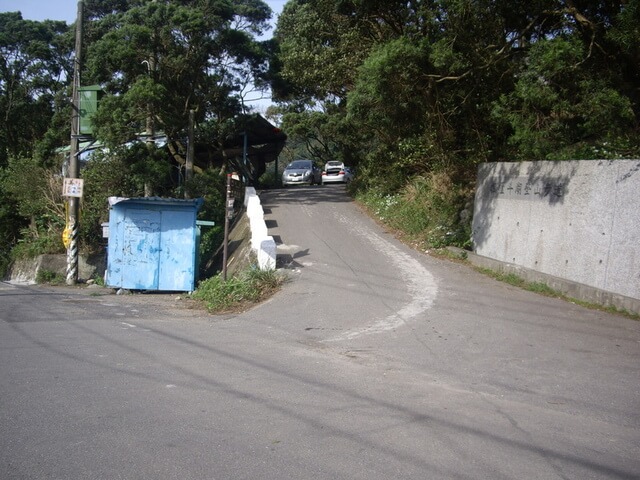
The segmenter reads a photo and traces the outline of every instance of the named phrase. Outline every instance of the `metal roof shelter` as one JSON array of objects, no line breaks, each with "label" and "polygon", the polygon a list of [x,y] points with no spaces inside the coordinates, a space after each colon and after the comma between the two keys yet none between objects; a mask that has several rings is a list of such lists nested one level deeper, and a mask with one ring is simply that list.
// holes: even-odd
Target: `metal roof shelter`
[{"label": "metal roof shelter", "polygon": [[245,116],[238,121],[238,132],[223,143],[224,149],[213,152],[211,160],[215,163],[221,164],[226,157],[232,169],[241,173],[245,179],[247,184],[255,186],[260,176],[265,172],[266,164],[275,161],[286,144],[287,136],[282,130],[275,126],[259,114]]}]

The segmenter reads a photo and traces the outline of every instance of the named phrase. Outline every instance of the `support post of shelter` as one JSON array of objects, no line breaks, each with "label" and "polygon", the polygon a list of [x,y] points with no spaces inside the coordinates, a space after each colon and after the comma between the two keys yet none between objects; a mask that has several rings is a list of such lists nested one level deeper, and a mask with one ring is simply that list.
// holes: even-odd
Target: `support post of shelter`
[{"label": "support post of shelter", "polygon": [[[243,134],[243,166],[245,171],[248,171],[248,132],[245,130]],[[248,178],[244,178],[244,183],[246,184],[248,180]]]},{"label": "support post of shelter", "polygon": [[224,231],[223,250],[223,280],[226,281],[227,279],[227,271],[228,251],[229,231],[229,227],[230,219],[233,214],[233,198],[231,188],[231,183],[232,175],[227,173],[227,183],[225,203],[226,208],[225,215]]}]

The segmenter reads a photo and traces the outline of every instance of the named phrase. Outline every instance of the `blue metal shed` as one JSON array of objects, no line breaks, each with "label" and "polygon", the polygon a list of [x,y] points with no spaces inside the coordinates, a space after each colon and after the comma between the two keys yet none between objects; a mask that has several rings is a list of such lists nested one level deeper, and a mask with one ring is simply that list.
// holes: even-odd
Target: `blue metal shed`
[{"label": "blue metal shed", "polygon": [[197,213],[203,203],[203,199],[187,200],[154,197],[142,198],[130,198],[110,197],[109,234],[107,253],[107,267],[106,284],[111,287],[141,290],[186,291],[194,291],[197,272],[197,232],[196,221]]}]

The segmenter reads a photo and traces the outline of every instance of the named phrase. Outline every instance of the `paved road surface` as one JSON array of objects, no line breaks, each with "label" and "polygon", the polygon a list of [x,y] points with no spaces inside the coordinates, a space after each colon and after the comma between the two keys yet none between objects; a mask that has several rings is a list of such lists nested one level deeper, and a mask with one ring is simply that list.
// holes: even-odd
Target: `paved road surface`
[{"label": "paved road surface", "polygon": [[518,290],[478,274],[464,266],[426,256],[405,247],[359,211],[339,185],[271,191],[262,195],[268,225],[279,246],[279,263],[288,269],[290,281],[273,299],[243,314],[212,316],[188,308],[176,295],[103,295],[101,290],[0,285],[0,479],[640,479],[640,323]]}]

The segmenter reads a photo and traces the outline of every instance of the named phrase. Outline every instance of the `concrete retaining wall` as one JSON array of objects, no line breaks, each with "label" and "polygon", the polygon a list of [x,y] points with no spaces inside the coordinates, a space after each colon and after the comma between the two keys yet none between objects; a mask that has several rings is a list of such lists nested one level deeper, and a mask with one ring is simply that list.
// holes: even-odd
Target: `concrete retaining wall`
[{"label": "concrete retaining wall", "polygon": [[474,252],[481,256],[587,286],[619,296],[640,301],[640,160],[625,160],[607,161],[594,161],[495,163],[482,164],[479,168],[473,223]]},{"label": "concrete retaining wall", "polygon": [[[35,284],[39,272],[43,271],[55,273],[61,277],[66,279],[67,258],[66,254],[44,254],[32,259],[22,260],[18,260],[13,263],[7,273],[6,279],[12,282],[20,284]],[[80,254],[78,261],[78,281],[82,283],[90,279],[97,277],[104,277],[106,264],[104,255],[95,255],[87,257]]]}]

